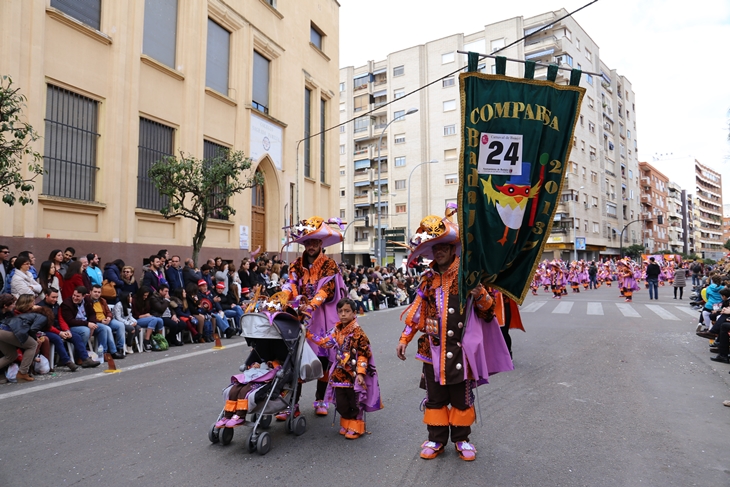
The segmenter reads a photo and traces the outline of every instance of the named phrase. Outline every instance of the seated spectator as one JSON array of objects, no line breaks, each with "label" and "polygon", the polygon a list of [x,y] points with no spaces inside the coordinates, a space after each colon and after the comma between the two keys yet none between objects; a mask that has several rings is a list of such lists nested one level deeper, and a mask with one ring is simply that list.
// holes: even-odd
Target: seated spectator
[{"label": "seated spectator", "polygon": [[255,284],[255,279],[249,270],[251,265],[249,259],[243,259],[239,268],[238,273],[239,278],[241,283],[241,291],[242,299],[249,299],[249,295],[252,293],[253,287]]},{"label": "seated spectator", "polygon": [[240,305],[241,299],[241,285],[239,276],[235,269],[233,263],[229,264],[227,273],[229,289],[229,293],[236,299],[236,303]]},{"label": "seated spectator", "polygon": [[191,333],[192,341],[195,342],[199,342],[202,337],[202,324],[200,324],[200,328],[198,328],[199,324],[198,318],[192,314],[188,302],[186,290],[181,288],[172,291],[170,299],[170,306],[173,310],[175,314],[185,325],[187,330]]},{"label": "seated spectator", "polygon": [[100,343],[104,348],[105,353],[108,351],[114,359],[124,359],[125,341],[125,329],[124,324],[114,319],[111,311],[105,299],[101,295],[101,286],[93,284],[90,293],[85,297],[85,301],[88,302],[94,311],[96,322],[99,326],[106,326],[112,331],[108,336],[108,343]]},{"label": "seated spectator", "polygon": [[150,297],[152,293],[151,289],[146,286],[142,286],[134,297],[132,308],[133,315],[139,326],[146,329],[143,342],[144,346],[144,351],[151,351],[152,347],[150,342],[150,338],[153,332],[158,333],[162,333],[164,326],[162,318],[151,315],[151,302]]},{"label": "seated spectator", "polygon": [[4,245],[0,245],[0,294],[5,292],[5,285],[11,268],[9,262],[9,250],[8,246]]},{"label": "seated spectator", "polygon": [[201,278],[201,279],[205,281],[207,286],[208,286],[208,289],[212,289],[213,287],[212,275],[211,274],[212,268],[209,264],[205,264],[200,268]]},{"label": "seated spectator", "polygon": [[[222,261],[216,269],[215,276],[215,281],[216,288],[218,283],[224,284],[224,294],[228,294],[229,287],[228,278],[228,262]],[[220,260],[219,256],[216,260]]]},{"label": "seated spectator", "polygon": [[[55,347],[56,354],[59,358],[59,364],[68,367],[70,371],[75,372],[78,368],[66,351],[65,340],[69,340],[76,346],[85,347],[85,344],[81,341],[81,337],[77,335],[75,338],[65,323],[61,324],[58,319],[60,305],[58,303],[59,293],[57,289],[52,287],[45,290],[43,300],[39,303],[38,307],[48,310],[53,318],[46,334],[50,344]],[[48,356],[51,369],[53,369],[55,364],[51,363]],[[42,265],[40,273],[42,275],[43,269]],[[52,262],[51,265],[56,266]]]},{"label": "seated spectator", "polygon": [[[83,335],[72,330],[62,317],[58,300],[59,294],[57,290],[51,288],[46,296],[39,304],[39,306],[48,308],[54,314],[54,320],[48,334],[50,342],[54,344],[58,350],[60,347],[56,339],[52,336],[55,332],[64,341],[69,341],[73,344],[75,353],[79,363],[83,368],[96,367],[101,363],[93,360],[89,357],[86,346],[89,336],[87,327],[87,333]],[[63,360],[65,356],[59,352],[61,359],[59,363],[64,364]]]},{"label": "seated spectator", "polygon": [[134,354],[133,347],[135,343],[135,338],[141,329],[142,328],[137,326],[137,321],[134,317],[132,311],[132,300],[133,294],[126,292],[122,292],[118,301],[114,306],[112,311],[114,319],[124,324],[125,330],[125,352],[128,354]]},{"label": "seated spectator", "polygon": [[89,292],[84,286],[79,286],[73,292],[70,299],[65,299],[60,308],[60,315],[62,320],[69,326],[70,330],[81,336],[85,343],[87,343],[92,333],[104,350],[104,352],[117,353],[111,329],[104,324],[97,322],[96,313],[90,301],[85,299]]},{"label": "seated spectator", "polygon": [[0,306],[4,313],[13,312],[13,316],[4,320],[0,326],[0,351],[3,355],[0,359],[0,371],[4,372],[7,367],[17,359],[17,349],[23,349],[23,357],[16,377],[18,381],[34,381],[30,374],[30,368],[36,355],[37,345],[36,337],[39,332],[47,330],[49,325],[45,315],[31,312],[35,299],[35,294],[23,294],[17,300],[13,295],[0,295]]},{"label": "seated spectator", "polygon": [[54,286],[58,290],[62,289],[64,276],[61,272],[62,267],[64,259],[64,253],[59,249],[54,249],[49,255],[48,260],[54,263],[56,272],[56,276],[59,282],[59,286]]},{"label": "seated spectator", "polygon": [[376,278],[373,273],[368,279],[368,285],[370,292],[369,297],[373,305],[373,309],[377,311],[380,309],[380,305],[384,299],[380,293],[378,284],[376,282]]},{"label": "seated spectator", "polygon": [[211,320],[206,321],[205,314],[205,310],[200,309],[198,291],[198,285],[191,283],[186,286],[185,293],[188,304],[189,313],[198,321],[199,340],[201,343],[213,341],[212,324]]},{"label": "seated spectator", "polygon": [[355,312],[361,315],[365,314],[366,310],[363,303],[363,299],[358,290],[356,283],[356,278],[354,281],[350,281],[348,286],[349,292],[348,292],[350,299],[352,299],[356,306]]},{"label": "seated spectator", "polygon": [[70,263],[67,269],[63,285],[61,290],[62,302],[70,298],[71,296],[78,287],[87,287],[84,285],[83,272],[83,263],[80,261],[75,261]]},{"label": "seated spectator", "polygon": [[39,272],[38,281],[43,291],[39,294],[39,299],[43,299],[48,293],[49,288],[61,289],[62,277],[59,279],[60,275],[58,274],[55,262],[51,261],[44,261],[41,265]]},{"label": "seated spectator", "polygon": [[129,293],[135,296],[140,287],[134,277],[135,269],[131,266],[125,265],[122,269],[121,276],[122,284],[119,289],[120,293]]},{"label": "seated spectator", "polygon": [[162,318],[165,332],[165,337],[169,345],[174,346],[181,346],[184,344],[177,338],[177,334],[186,329],[185,325],[172,311],[170,307],[169,292],[169,287],[163,283],[157,293],[153,293],[150,297],[151,309],[151,315]]},{"label": "seated spectator", "polygon": [[712,327],[712,324],[710,316],[713,311],[715,311],[714,307],[722,302],[722,297],[719,292],[723,287],[721,284],[722,281],[720,275],[716,275],[711,278],[711,284],[707,286],[706,295],[707,299],[702,313],[704,323],[708,330]]},{"label": "seated spectator", "polygon": [[241,329],[241,323],[240,321],[244,313],[241,307],[237,305],[237,300],[231,291],[225,294],[225,289],[222,285],[222,283],[216,283],[216,298],[219,298],[219,303],[223,311],[225,318],[234,318],[234,332],[239,333]]},{"label": "seated spectator", "polygon": [[388,308],[392,308],[397,305],[396,300],[395,289],[392,283],[392,277],[385,277],[379,286],[381,294],[385,297]]},{"label": "seated spectator", "polygon": [[124,260],[118,259],[104,265],[103,280],[114,285],[116,295],[114,298],[106,297],[107,302],[110,306],[116,304],[121,292],[124,282],[121,277],[121,274],[125,266]]},{"label": "seated spectator", "polygon": [[230,327],[226,319],[220,304],[221,298],[212,294],[208,289],[207,283],[203,280],[198,281],[198,296],[200,304],[199,309],[203,312],[205,317],[211,321],[214,328],[218,328],[227,338],[231,338],[236,331]]},{"label": "seated spectator", "polygon": [[21,295],[25,295],[29,294],[35,297],[39,296],[42,291],[41,285],[36,282],[35,279],[30,271],[31,266],[31,262],[28,257],[20,256],[16,260],[14,265],[15,271],[11,278],[10,292],[17,298]]}]

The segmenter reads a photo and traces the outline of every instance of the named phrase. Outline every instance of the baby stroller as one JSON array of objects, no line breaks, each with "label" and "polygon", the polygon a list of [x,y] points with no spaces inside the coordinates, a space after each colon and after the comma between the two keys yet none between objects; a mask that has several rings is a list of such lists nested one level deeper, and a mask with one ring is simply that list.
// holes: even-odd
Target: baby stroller
[{"label": "baby stroller", "polygon": [[[244,314],[241,320],[242,335],[252,349],[245,363],[240,369],[245,370],[253,363],[275,361],[282,364],[263,376],[259,386],[249,392],[247,396],[249,407],[248,412],[253,425],[245,443],[250,453],[257,451],[263,456],[270,450],[271,440],[268,432],[259,430],[268,428],[272,420],[272,415],[288,408],[293,408],[297,390],[300,386],[299,379],[305,382],[322,377],[323,371],[320,362],[306,340],[305,328],[294,315],[286,312],[274,312],[265,311]],[[224,416],[226,410],[222,410],[208,433],[209,439],[212,443],[230,444],[233,436],[233,428],[216,428],[216,422]],[[299,436],[306,431],[306,419],[303,415],[295,416],[291,414],[285,423],[286,431]],[[224,401],[228,399],[228,393],[234,384],[233,382],[223,390]]]}]

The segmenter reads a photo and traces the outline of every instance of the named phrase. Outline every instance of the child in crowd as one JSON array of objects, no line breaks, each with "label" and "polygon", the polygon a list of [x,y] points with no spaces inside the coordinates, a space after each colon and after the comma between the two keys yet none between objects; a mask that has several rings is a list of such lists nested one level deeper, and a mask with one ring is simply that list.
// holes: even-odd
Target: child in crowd
[{"label": "child in crowd", "polygon": [[356,306],[352,299],[342,298],[336,305],[339,321],[323,338],[307,332],[307,337],[322,347],[336,349],[336,355],[329,372],[329,383],[326,398],[334,398],[336,409],[341,416],[339,433],[349,439],[356,439],[365,432],[364,412],[382,409],[376,370],[368,337],[356,321]]}]

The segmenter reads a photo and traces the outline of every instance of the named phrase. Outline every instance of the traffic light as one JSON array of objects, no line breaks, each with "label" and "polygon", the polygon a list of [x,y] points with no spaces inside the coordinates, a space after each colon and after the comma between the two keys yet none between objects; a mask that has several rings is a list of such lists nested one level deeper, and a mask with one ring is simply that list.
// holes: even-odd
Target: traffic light
[{"label": "traffic light", "polygon": [[370,226],[370,222],[369,215],[367,215],[364,217],[365,227],[369,227]]}]

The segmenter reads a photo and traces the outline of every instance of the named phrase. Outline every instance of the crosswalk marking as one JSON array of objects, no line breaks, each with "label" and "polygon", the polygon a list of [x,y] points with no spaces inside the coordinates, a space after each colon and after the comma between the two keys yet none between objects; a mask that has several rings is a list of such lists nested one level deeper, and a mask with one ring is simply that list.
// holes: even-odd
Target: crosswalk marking
[{"label": "crosswalk marking", "polygon": [[536,301],[525,306],[520,309],[521,314],[522,313],[530,313],[535,312],[540,308],[548,302],[546,301]]},{"label": "crosswalk marking", "polygon": [[625,303],[615,303],[621,312],[625,317],[641,317],[639,313],[629,304]]},{"label": "crosswalk marking", "polygon": [[647,304],[646,307],[663,319],[670,320],[678,320],[678,318],[674,315],[660,306],[658,305],[653,305]]},{"label": "crosswalk marking", "polygon": [[590,315],[604,315],[602,304],[598,302],[589,302],[587,308],[587,314]]},{"label": "crosswalk marking", "polygon": [[699,310],[695,310],[689,307],[675,306],[677,309],[693,317],[698,317],[699,315]]},{"label": "crosswalk marking", "polygon": [[574,303],[575,302],[569,301],[561,301],[556,307],[552,312],[552,313],[559,314],[569,314],[571,310]]}]

